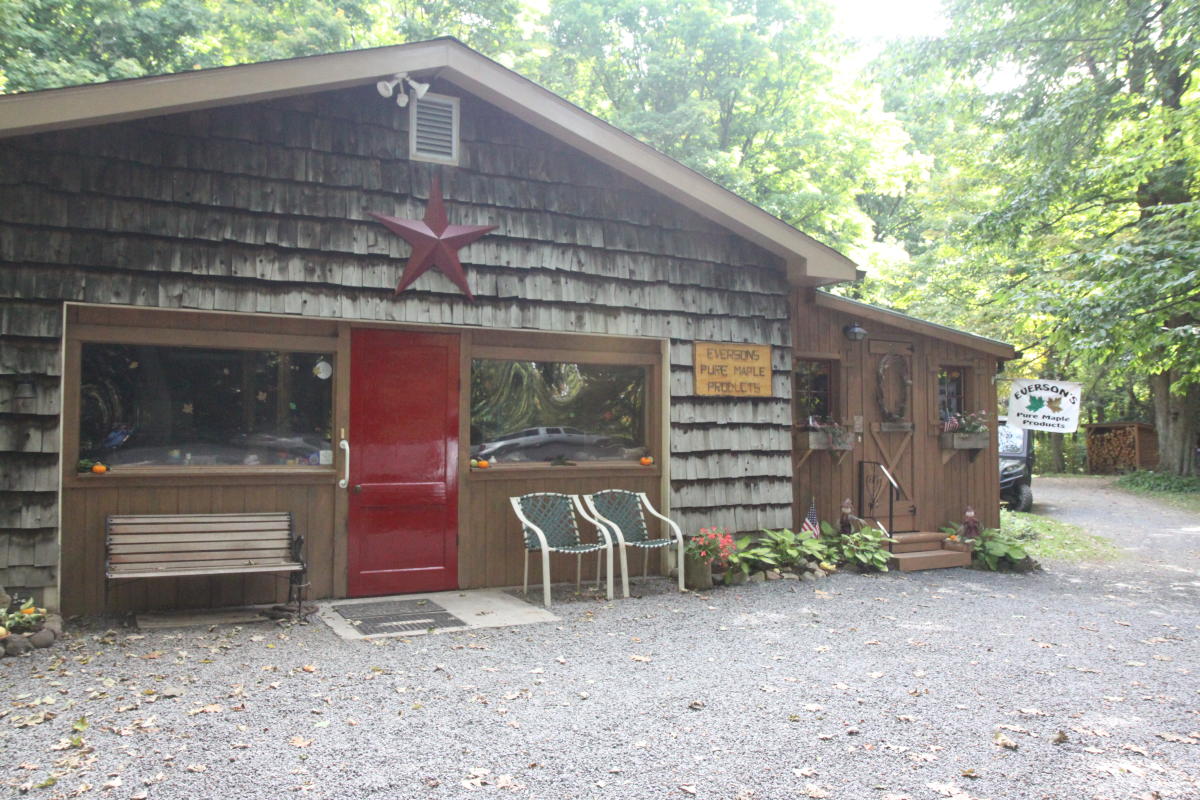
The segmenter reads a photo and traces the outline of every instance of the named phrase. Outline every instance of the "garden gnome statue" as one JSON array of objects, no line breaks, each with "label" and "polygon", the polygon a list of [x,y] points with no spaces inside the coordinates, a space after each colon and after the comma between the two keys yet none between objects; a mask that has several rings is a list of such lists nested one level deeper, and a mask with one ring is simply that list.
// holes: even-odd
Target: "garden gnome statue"
[{"label": "garden gnome statue", "polygon": [[838,528],[840,535],[851,535],[854,531],[853,521],[854,517],[852,500],[850,498],[846,498],[841,505],[841,514]]},{"label": "garden gnome statue", "polygon": [[966,506],[964,514],[964,518],[960,533],[962,540],[971,540],[977,538],[981,532],[981,526],[973,506]]}]

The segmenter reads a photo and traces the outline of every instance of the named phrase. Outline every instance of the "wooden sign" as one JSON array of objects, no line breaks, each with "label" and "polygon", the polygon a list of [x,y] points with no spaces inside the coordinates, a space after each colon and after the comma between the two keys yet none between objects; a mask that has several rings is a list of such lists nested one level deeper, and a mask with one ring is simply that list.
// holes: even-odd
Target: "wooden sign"
[{"label": "wooden sign", "polygon": [[695,394],[702,396],[766,397],[772,396],[772,380],[771,349],[770,345],[756,345],[729,343],[698,342],[694,343],[694,372]]}]

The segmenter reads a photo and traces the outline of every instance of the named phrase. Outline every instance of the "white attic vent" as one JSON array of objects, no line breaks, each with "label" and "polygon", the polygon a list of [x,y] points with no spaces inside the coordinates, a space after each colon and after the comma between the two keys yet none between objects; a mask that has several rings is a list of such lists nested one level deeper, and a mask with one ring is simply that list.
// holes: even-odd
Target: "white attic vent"
[{"label": "white attic vent", "polygon": [[457,165],[459,157],[459,98],[428,93],[423,97],[410,103],[410,159]]}]

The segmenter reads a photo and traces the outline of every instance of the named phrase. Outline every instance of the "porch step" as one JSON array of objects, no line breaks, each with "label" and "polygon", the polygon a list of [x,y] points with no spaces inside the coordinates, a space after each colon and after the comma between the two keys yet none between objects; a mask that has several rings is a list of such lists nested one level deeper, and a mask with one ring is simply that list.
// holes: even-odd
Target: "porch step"
[{"label": "porch step", "polygon": [[891,552],[898,553],[928,552],[937,550],[942,547],[942,541],[940,539],[936,541],[908,543],[895,543],[891,545]]},{"label": "porch step", "polygon": [[939,547],[941,542],[945,538],[946,534],[939,532],[911,532],[893,534],[892,537],[898,544],[936,543]]},{"label": "porch step", "polygon": [[971,562],[971,553],[967,552],[937,549],[925,551],[894,553],[889,561],[889,567],[903,571],[916,571],[921,570],[968,566]]}]

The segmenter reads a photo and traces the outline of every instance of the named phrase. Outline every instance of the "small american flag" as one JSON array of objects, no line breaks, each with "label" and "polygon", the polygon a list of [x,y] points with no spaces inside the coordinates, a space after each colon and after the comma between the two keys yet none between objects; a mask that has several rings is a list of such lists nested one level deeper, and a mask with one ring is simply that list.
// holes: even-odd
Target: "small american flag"
[{"label": "small american flag", "polygon": [[810,503],[810,507],[801,527],[801,531],[806,532],[815,538],[820,535],[819,522],[815,505],[815,499]]}]

